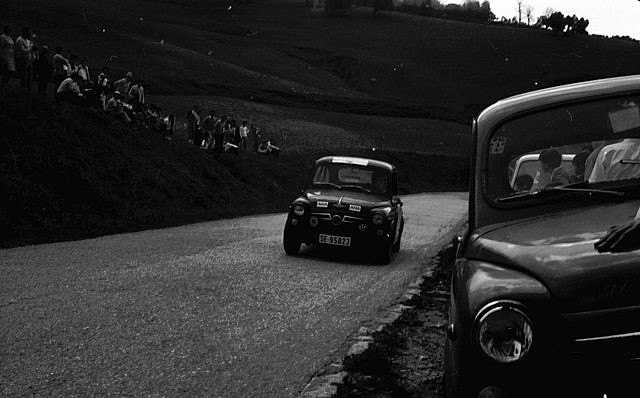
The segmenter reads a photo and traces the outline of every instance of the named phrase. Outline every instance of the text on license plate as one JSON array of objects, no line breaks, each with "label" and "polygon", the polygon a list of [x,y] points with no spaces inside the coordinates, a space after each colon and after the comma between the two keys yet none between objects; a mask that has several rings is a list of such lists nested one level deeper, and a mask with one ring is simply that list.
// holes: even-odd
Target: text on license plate
[{"label": "text on license plate", "polygon": [[341,246],[350,246],[351,242],[351,238],[349,237],[337,236],[332,235],[320,234],[319,237],[319,243]]}]

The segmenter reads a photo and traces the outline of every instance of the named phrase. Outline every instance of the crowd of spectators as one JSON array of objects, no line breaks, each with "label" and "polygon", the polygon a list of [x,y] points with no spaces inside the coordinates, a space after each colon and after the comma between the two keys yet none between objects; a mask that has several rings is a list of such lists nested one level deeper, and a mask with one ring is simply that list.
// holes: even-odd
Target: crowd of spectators
[{"label": "crowd of spectators", "polygon": [[272,140],[263,138],[260,128],[253,123],[226,115],[217,118],[215,110],[211,109],[206,114],[195,104],[186,116],[188,141],[200,148],[218,154],[226,152],[240,154],[247,151],[248,141],[251,141],[254,152],[275,156],[279,156],[280,148]]},{"label": "crowd of spectators", "polygon": [[63,52],[63,48],[59,46],[55,47],[52,55],[47,45],[38,46],[35,42],[36,37],[27,26],[22,29],[20,35],[14,39],[10,25],[5,25],[0,36],[0,68],[1,82],[7,85],[12,78],[18,79],[21,87],[30,92],[37,81],[37,95],[47,96],[50,86],[55,100],[98,109],[123,121],[134,128],[147,128],[158,132],[168,139],[174,137],[176,117],[173,113],[163,114],[158,106],[146,102],[145,95],[145,85],[143,79],[134,79],[132,71],[119,78],[112,78],[108,67],[104,66],[95,78],[92,75],[87,61],[71,53],[67,58]]},{"label": "crowd of spectators", "polygon": [[[158,106],[147,102],[145,96],[145,82],[141,79],[136,79],[132,72],[127,72],[124,76],[113,78],[108,66],[103,66],[97,76],[93,76],[87,60],[78,58],[75,54],[64,55],[63,47],[57,45],[51,53],[48,45],[38,46],[29,27],[24,27],[18,37],[14,39],[10,25],[5,25],[0,39],[0,73],[2,83],[7,84],[11,78],[18,79],[22,88],[31,92],[35,81],[37,88],[37,94],[41,96],[52,94],[56,101],[72,103],[79,106],[96,108],[120,120],[134,128],[148,128],[158,132],[169,140],[175,135],[176,118],[174,113],[163,114]],[[260,128],[246,120],[225,115],[218,118],[212,109],[205,115],[197,105],[186,116],[186,123],[188,142],[200,148],[216,154],[227,152],[239,154],[246,152],[250,140],[254,152],[278,157],[280,149],[271,139],[263,139]]]}]

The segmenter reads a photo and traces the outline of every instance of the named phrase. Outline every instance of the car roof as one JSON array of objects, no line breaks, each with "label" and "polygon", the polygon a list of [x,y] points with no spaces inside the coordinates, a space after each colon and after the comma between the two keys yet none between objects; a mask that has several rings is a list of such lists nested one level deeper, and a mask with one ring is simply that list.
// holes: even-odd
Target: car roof
[{"label": "car roof", "polygon": [[518,113],[536,108],[542,108],[553,104],[578,100],[585,100],[591,98],[605,97],[623,92],[640,92],[640,75],[625,76],[586,81],[537,90],[505,98],[496,102],[483,110],[477,118],[478,123],[487,122],[491,124]]},{"label": "car roof", "polygon": [[396,167],[390,163],[378,160],[360,157],[342,156],[327,156],[319,158],[315,161],[316,165],[323,163],[331,163],[352,164],[364,166],[371,166],[386,169],[390,171],[395,171]]}]

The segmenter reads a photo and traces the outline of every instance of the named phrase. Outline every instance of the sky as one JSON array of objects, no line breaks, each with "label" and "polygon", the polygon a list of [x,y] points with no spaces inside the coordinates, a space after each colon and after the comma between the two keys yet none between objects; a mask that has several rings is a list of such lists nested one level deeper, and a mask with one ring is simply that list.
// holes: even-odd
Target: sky
[{"label": "sky", "polygon": [[[590,20],[586,31],[591,34],[598,34],[606,36],[629,36],[640,41],[640,0],[522,0],[523,8],[527,5],[533,7],[533,24],[539,16],[544,14],[547,7],[561,12],[565,15],[574,15]],[[508,18],[517,17],[517,0],[488,0],[492,11],[499,20],[503,16]],[[525,13],[521,18],[526,22]],[[448,1],[440,1],[445,5]]]}]

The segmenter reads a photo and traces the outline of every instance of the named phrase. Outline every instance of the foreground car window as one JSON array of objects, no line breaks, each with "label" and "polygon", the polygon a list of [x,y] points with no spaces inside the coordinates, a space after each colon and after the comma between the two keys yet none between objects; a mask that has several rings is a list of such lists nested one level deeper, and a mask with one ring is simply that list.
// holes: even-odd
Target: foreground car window
[{"label": "foreground car window", "polygon": [[640,96],[628,96],[574,104],[535,112],[501,124],[490,137],[486,151],[488,171],[484,188],[485,194],[497,204],[518,203],[525,205],[567,198],[553,193],[597,193],[613,197],[622,195],[615,188],[639,185],[640,173]]}]

